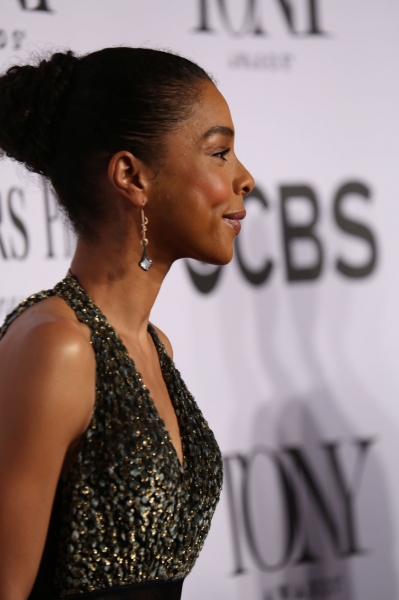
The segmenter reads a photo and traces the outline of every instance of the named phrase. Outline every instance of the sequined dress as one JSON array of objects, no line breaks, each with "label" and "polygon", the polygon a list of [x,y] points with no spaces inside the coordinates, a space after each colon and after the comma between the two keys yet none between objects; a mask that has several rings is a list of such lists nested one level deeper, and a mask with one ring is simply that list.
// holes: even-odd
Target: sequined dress
[{"label": "sequined dress", "polygon": [[45,547],[38,575],[29,600],[54,600],[61,598],[87,600],[174,600],[180,598],[183,580],[191,570],[203,545],[220,493],[222,482],[222,461],[220,451],[213,434],[153,327],[149,324],[149,331],[158,352],[162,373],[178,419],[184,458],[182,466],[167,430],[134,364],[122,342],[105,317],[72,275],[68,276],[51,290],[30,296],[9,315],[0,331],[0,340],[14,320],[29,307],[48,297],[57,296],[65,300],[74,311],[78,319],[90,328],[92,345],[96,359],[96,399],[90,424],[83,437],[78,455],[58,486]]}]

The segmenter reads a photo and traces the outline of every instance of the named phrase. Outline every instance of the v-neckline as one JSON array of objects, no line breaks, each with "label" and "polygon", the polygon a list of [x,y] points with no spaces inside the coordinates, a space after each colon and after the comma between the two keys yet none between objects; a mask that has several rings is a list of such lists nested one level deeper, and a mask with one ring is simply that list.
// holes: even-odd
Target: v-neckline
[{"label": "v-neckline", "polygon": [[140,382],[148,403],[155,415],[158,423],[161,427],[168,443],[172,449],[180,470],[183,475],[186,471],[186,458],[184,450],[184,442],[182,432],[183,427],[168,385],[164,375],[164,371],[162,367],[161,352],[164,353],[167,360],[172,365],[172,360],[168,354],[164,345],[161,341],[152,324],[148,324],[147,330],[154,344],[157,354],[162,375],[176,418],[178,426],[182,450],[183,461],[181,462],[176,448],[173,442],[169,431],[164,421],[160,415],[155,403],[151,396],[150,391],[145,383],[141,374],[138,370],[135,363],[128,350],[117,331],[109,322],[106,316],[82,286],[75,275],[70,272],[66,278],[70,278],[91,304],[102,319],[118,344],[120,345],[126,361],[130,365]]}]

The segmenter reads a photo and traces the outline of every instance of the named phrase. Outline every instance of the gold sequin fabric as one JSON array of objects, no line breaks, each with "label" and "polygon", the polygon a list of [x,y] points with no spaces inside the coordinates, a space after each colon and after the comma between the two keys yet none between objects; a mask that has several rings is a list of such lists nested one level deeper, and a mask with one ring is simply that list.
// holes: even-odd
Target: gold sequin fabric
[{"label": "gold sequin fabric", "polygon": [[149,331],[157,349],[163,375],[178,419],[184,456],[184,465],[180,463],[171,439],[141,378],[119,337],[100,310],[81,287],[74,276],[68,276],[53,289],[29,297],[8,316],[0,332],[0,339],[14,320],[26,309],[47,297],[56,296],[63,298],[74,311],[78,319],[90,328],[92,345],[96,359],[96,398],[91,422],[83,437],[79,453],[62,483],[62,506],[55,579],[55,587],[61,597],[74,594],[158,579],[181,579],[191,571],[205,540],[220,493],[222,482],[222,459],[216,440],[193,397],[187,389],[179,373],[151,325]]}]

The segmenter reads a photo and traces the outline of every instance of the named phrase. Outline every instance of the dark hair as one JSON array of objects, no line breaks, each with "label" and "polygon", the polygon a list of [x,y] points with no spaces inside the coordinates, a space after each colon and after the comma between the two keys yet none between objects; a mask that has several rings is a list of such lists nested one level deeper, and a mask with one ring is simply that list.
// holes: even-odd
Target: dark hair
[{"label": "dark hair", "polygon": [[160,161],[165,150],[163,141],[166,134],[174,129],[191,114],[199,93],[200,84],[211,77],[193,62],[172,53],[150,49],[118,47],[108,48],[77,58],[71,51],[53,54],[49,60],[42,60],[36,65],[12,66],[0,79],[0,146],[2,153],[24,164],[28,169],[49,179],[61,205],[78,233],[85,236],[92,233],[97,219],[101,219],[108,211],[96,188],[100,174],[113,154],[121,150],[127,150],[148,164],[155,165]]}]

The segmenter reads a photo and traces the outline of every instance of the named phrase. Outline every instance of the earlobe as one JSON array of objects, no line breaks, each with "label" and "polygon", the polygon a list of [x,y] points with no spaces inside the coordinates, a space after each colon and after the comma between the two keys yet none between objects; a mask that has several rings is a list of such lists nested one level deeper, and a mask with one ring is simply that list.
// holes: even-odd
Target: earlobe
[{"label": "earlobe", "polygon": [[131,153],[126,151],[120,151],[113,156],[110,161],[108,167],[108,178],[113,187],[136,206],[141,208],[146,202],[147,198],[146,190],[145,165]]}]

